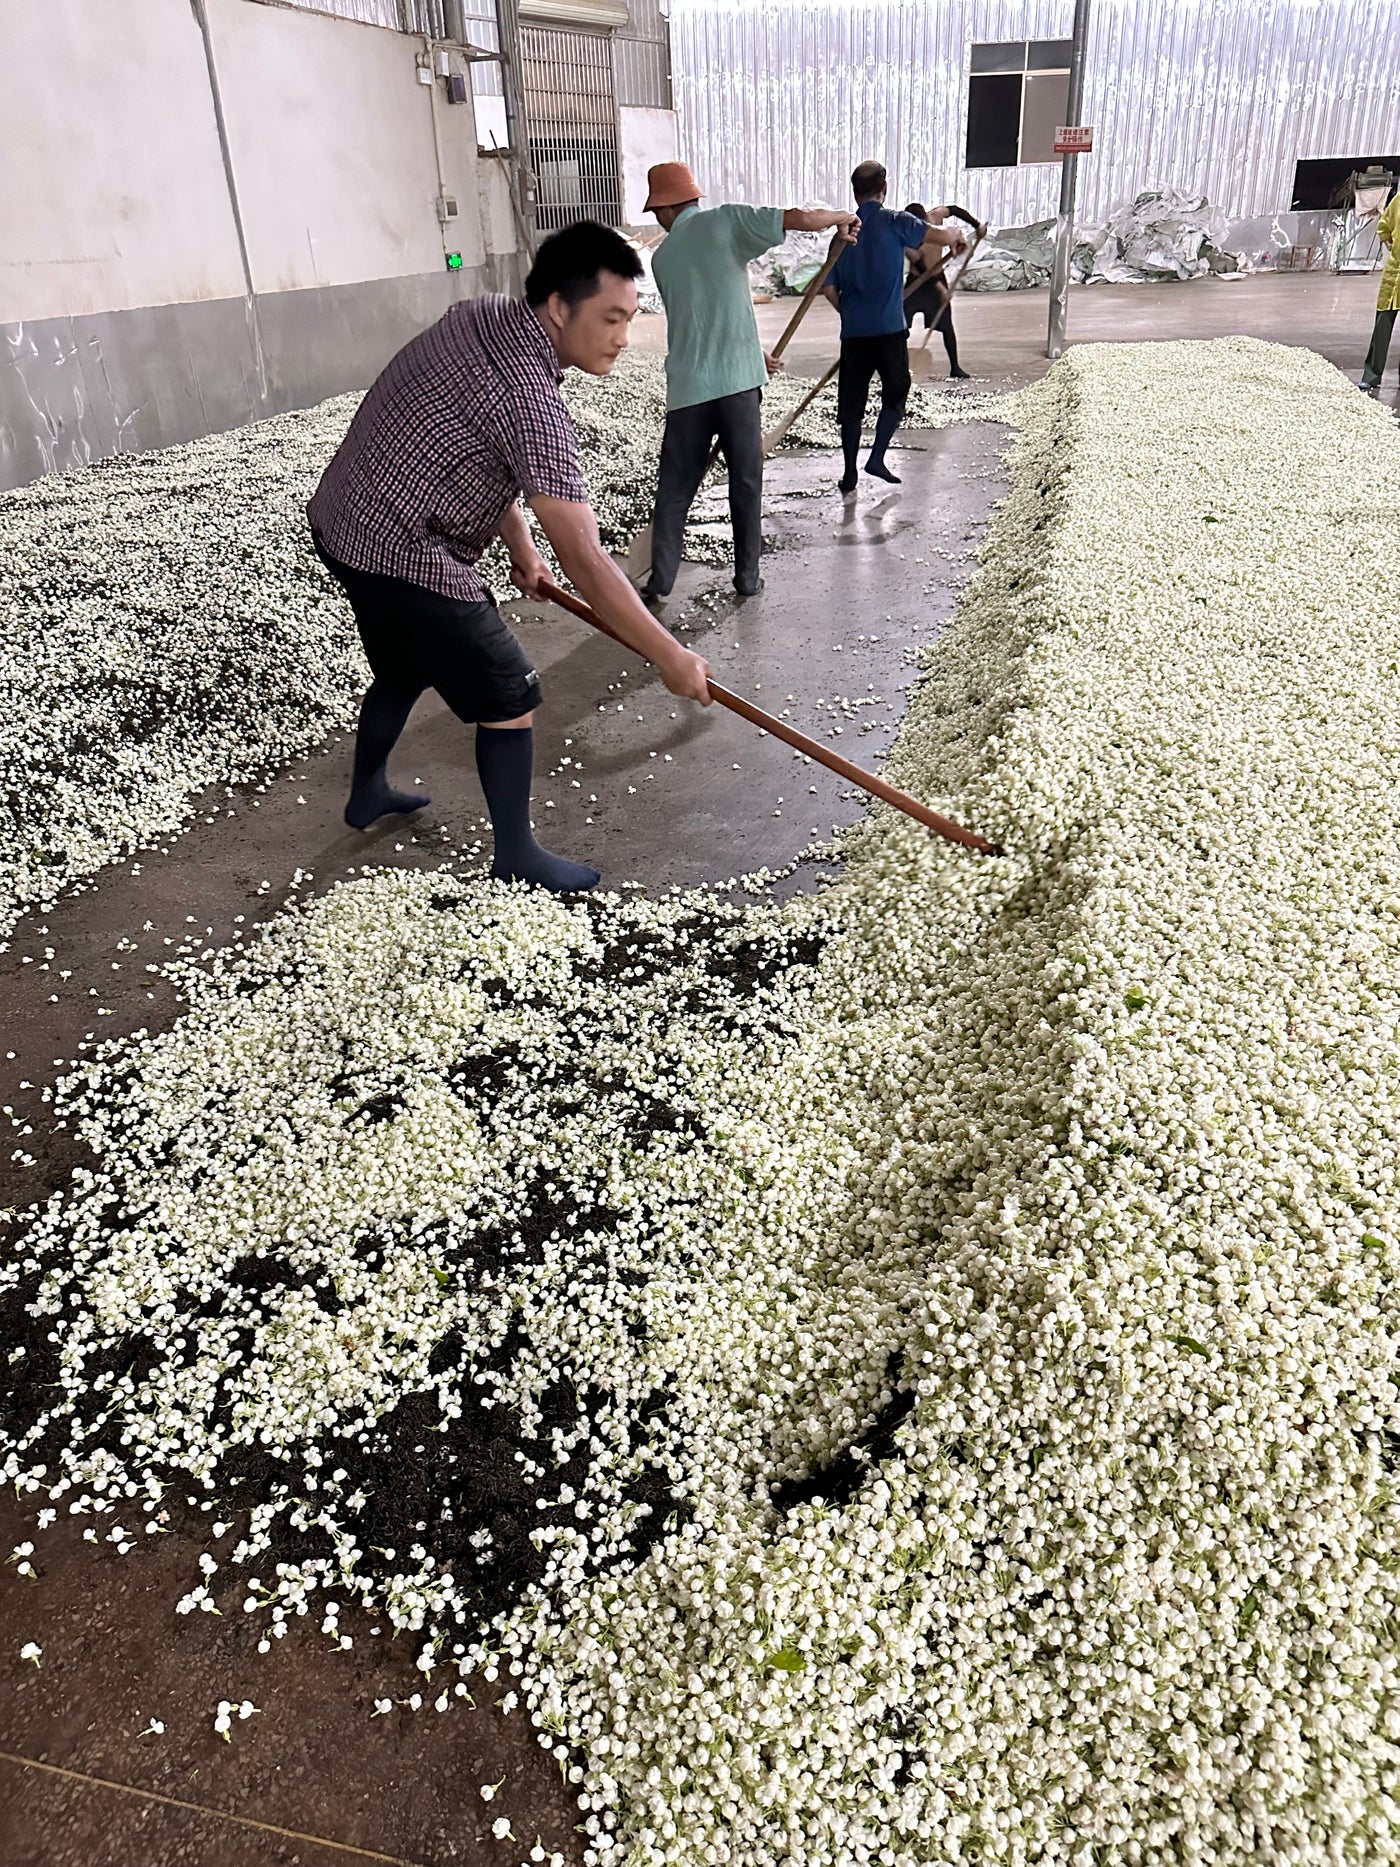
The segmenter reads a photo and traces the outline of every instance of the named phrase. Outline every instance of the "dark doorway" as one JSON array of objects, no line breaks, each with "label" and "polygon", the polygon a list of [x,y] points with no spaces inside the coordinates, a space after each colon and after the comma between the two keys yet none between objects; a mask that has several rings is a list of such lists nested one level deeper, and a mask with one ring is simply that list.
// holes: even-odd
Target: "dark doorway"
[{"label": "dark doorway", "polygon": [[1395,176],[1400,174],[1400,155],[1331,158],[1300,161],[1296,164],[1292,205],[1293,210],[1338,208],[1347,206],[1346,190],[1352,174],[1377,164]]}]

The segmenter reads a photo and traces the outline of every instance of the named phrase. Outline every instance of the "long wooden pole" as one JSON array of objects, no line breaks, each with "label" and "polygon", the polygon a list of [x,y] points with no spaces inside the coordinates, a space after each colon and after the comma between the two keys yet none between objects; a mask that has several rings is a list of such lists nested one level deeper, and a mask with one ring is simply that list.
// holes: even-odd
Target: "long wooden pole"
[{"label": "long wooden pole", "polygon": [[[712,698],[733,712],[873,795],[907,814],[947,840],[987,855],[1004,855],[1003,848],[934,811],[909,794],[833,752],[814,739],[710,679],[708,685]],[[542,595],[624,646],[629,646],[588,604],[551,582],[544,583]]]}]

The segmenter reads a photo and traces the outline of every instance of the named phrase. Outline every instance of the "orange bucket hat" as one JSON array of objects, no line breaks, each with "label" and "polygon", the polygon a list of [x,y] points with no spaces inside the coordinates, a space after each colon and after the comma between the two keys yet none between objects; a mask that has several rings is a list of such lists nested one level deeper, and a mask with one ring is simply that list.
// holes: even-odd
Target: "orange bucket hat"
[{"label": "orange bucket hat", "polygon": [[648,196],[644,211],[650,212],[663,207],[680,206],[700,198],[703,192],[687,164],[677,161],[658,163],[650,168],[648,174]]}]

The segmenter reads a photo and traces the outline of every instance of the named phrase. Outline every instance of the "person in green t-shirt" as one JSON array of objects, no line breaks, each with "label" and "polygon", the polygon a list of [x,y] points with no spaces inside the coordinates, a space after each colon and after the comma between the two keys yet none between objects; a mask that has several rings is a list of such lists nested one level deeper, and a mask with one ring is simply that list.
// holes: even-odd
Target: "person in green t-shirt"
[{"label": "person in green t-shirt", "polygon": [[853,238],[858,222],[849,210],[785,209],[727,205],[701,211],[699,186],[686,164],[670,161],[650,168],[647,206],[668,233],[653,261],[653,274],[668,314],[667,409],[653,521],[652,568],[641,593],[651,601],[667,596],[672,589],[682,555],[684,526],[716,439],[725,458],[735,545],[735,588],[742,597],[762,589],[759,565],[762,543],[762,481],[761,390],[773,365],[763,351],[753,310],[747,268],[749,261],[781,242],[786,231],[839,229]]}]

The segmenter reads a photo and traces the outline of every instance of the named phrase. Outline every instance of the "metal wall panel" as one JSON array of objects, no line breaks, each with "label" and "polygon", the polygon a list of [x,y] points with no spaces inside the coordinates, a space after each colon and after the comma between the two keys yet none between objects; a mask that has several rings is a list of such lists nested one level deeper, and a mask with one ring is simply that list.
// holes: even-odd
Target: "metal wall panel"
[{"label": "metal wall panel", "polygon": [[402,31],[405,27],[403,0],[258,0],[262,4],[281,5],[334,16],[361,23]]},{"label": "metal wall panel", "polygon": [[668,21],[660,0],[629,0],[629,23],[617,32],[613,43],[618,104],[622,107],[673,109]]},{"label": "metal wall panel", "polygon": [[[962,202],[1000,225],[1022,224],[1054,215],[1059,164],[969,171],[964,168],[968,60],[972,43],[1065,37],[1070,32],[1073,0],[673,0],[670,20],[674,87],[684,154],[699,171],[710,198],[787,205],[846,201],[850,168],[868,156],[887,162],[893,197]],[[1165,185],[1205,194],[1230,217],[1266,216],[1289,208],[1297,159],[1382,153],[1394,144],[1400,116],[1400,0],[1095,0],[1086,69],[1084,119],[1095,126],[1096,150],[1080,164],[1080,219],[1098,222],[1142,189]]]},{"label": "metal wall panel", "polygon": [[619,107],[672,108],[669,50],[664,41],[636,39],[618,35],[614,41],[617,100]]},{"label": "metal wall panel", "polygon": [[[500,52],[500,34],[496,0],[460,0],[463,32],[467,42],[490,52]],[[500,96],[504,93],[500,65],[490,62],[480,62],[471,65],[472,90],[479,96]]]}]

